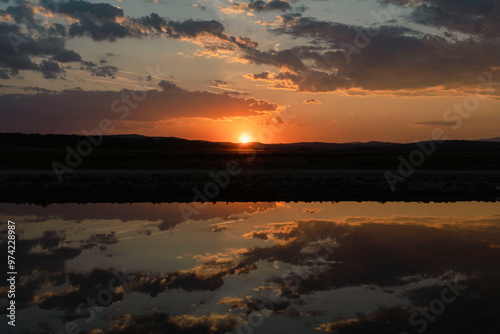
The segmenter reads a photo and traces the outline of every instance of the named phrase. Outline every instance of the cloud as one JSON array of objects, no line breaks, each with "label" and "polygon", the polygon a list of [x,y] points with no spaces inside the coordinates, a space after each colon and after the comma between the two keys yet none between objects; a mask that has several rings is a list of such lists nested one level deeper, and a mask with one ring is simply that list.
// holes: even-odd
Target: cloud
[{"label": "cloud", "polygon": [[4,10],[0,10],[0,16],[8,16],[12,18],[16,23],[21,23],[25,20],[28,20],[30,22],[35,22],[34,15],[33,4],[28,1],[17,1],[17,5],[8,7]]},{"label": "cloud", "polygon": [[[101,22],[105,22],[108,20],[115,20],[118,18],[124,18],[124,13],[122,9],[112,5],[105,3],[91,3],[86,1],[78,0],[69,0],[58,3],[58,13],[65,14],[73,18],[78,19],[89,19],[95,21]],[[47,6],[52,2],[50,1],[44,1],[43,3]]]},{"label": "cloud", "polygon": [[[500,44],[496,39],[474,39],[452,40],[426,34],[405,27],[395,26],[380,26],[376,37],[365,39],[359,38],[359,32],[367,31],[365,27],[318,20],[314,18],[287,14],[282,16],[281,24],[272,30],[276,33],[312,39],[314,45],[298,46],[285,50],[272,50],[262,51],[255,48],[245,50],[241,57],[254,64],[270,65],[278,68],[278,73],[265,72],[247,75],[249,79],[264,81],[276,88],[283,88],[306,92],[327,92],[339,90],[361,89],[369,91],[379,91],[424,90],[429,88],[452,89],[478,86],[477,75],[489,72],[500,65],[500,58],[495,50],[499,50]],[[357,49],[350,54],[348,45]],[[363,48],[355,48],[362,40]]]},{"label": "cloud", "polygon": [[[309,43],[282,50],[259,50],[259,44],[247,37],[228,35],[222,22],[214,20],[169,20],[154,13],[138,18],[127,17],[122,9],[109,4],[70,0],[61,3],[57,12],[51,12],[52,1],[46,0],[38,4],[21,1],[1,12],[17,22],[24,16],[37,20],[33,15],[63,17],[71,20],[68,27],[57,23],[48,23],[40,28],[42,38],[22,35],[19,25],[2,22],[0,28],[0,35],[6,37],[9,32],[15,33],[28,41],[19,45],[20,53],[14,55],[8,39],[3,38],[0,43],[0,77],[5,79],[23,70],[41,71],[45,78],[61,77],[61,70],[51,63],[44,63],[43,68],[32,59],[36,56],[47,57],[46,61],[59,62],[82,61],[80,55],[64,48],[64,37],[88,36],[97,41],[114,41],[120,38],[140,38],[148,36],[163,36],[176,39],[184,39],[202,45],[205,49],[202,54],[255,64],[274,66],[277,70],[246,75],[249,79],[267,82],[270,87],[307,92],[330,92],[337,91],[372,92],[408,95],[429,94],[429,89],[451,91],[458,89],[466,90],[477,84],[477,76],[489,72],[500,65],[500,42],[495,38],[500,30],[499,11],[494,1],[487,0],[481,1],[465,0],[457,2],[446,0],[427,0],[419,2],[400,0],[378,0],[383,3],[412,8],[410,19],[421,24],[447,28],[443,37],[397,25],[380,25],[367,40],[368,27],[321,20],[295,13],[281,14],[280,19],[268,30],[277,35],[288,35],[296,39],[300,37],[309,39]],[[286,12],[291,8],[289,1],[266,1],[236,2],[226,8],[257,12],[276,11]],[[112,76],[111,67],[98,69],[89,69],[90,73],[97,76]],[[475,38],[457,38],[453,32],[471,33]],[[354,51],[347,56],[346,45],[350,45]],[[359,37],[361,31],[366,37]]]},{"label": "cloud", "polygon": [[[234,97],[229,94],[219,94],[202,91],[187,91],[168,81],[161,81],[158,90],[138,91],[124,90],[120,92],[110,91],[94,91],[66,90],[58,93],[54,92],[41,92],[37,94],[25,95],[0,95],[1,112],[0,117],[4,120],[0,126],[1,131],[21,131],[45,133],[69,133],[80,132],[86,127],[95,128],[103,117],[118,121],[127,112],[126,122],[132,122],[136,121],[154,124],[159,121],[183,117],[197,117],[217,120],[232,117],[256,116],[275,111],[279,105],[266,101],[253,98],[246,98]],[[45,69],[47,77],[52,77],[59,73],[60,68],[52,66],[56,63],[47,63]],[[112,75],[116,69],[95,68],[95,75]],[[133,101],[133,96],[142,96],[144,99],[137,103]],[[26,128],[25,119],[30,119],[31,126]]]},{"label": "cloud", "polygon": [[[8,69],[12,71],[27,70],[33,70],[41,72],[45,78],[54,78],[65,70],[57,63],[53,61],[54,60],[62,62],[76,61],[82,58],[74,51],[65,49],[65,40],[57,37],[49,37],[35,38],[23,35],[19,27],[12,24],[0,22],[0,66],[4,71]],[[40,64],[35,63],[32,58],[33,56],[42,57],[52,56],[52,60],[43,60]]]},{"label": "cloud", "polygon": [[3,79],[9,79],[10,77],[7,72],[6,70],[0,69],[0,78]]},{"label": "cloud", "polygon": [[403,6],[411,6],[413,11],[408,18],[413,21],[420,24],[446,28],[452,31],[476,35],[480,35],[489,38],[494,38],[499,36],[500,30],[500,9],[496,0],[464,0],[460,1],[438,0],[409,1],[399,0],[379,0],[380,2]]},{"label": "cloud", "polygon": [[217,87],[228,87],[228,82],[227,82],[223,80],[213,80],[212,83]]},{"label": "cloud", "polygon": [[287,1],[275,0],[271,0],[267,2],[260,0],[251,0],[249,3],[239,2],[232,3],[231,5],[225,7],[221,7],[222,11],[228,14],[232,13],[236,13],[248,11],[259,12],[280,11],[284,12],[293,9]]},{"label": "cloud", "polygon": [[437,121],[430,121],[426,122],[420,122],[414,123],[412,124],[418,125],[435,126],[455,126],[458,124],[455,122]]},{"label": "cloud", "polygon": [[58,63],[51,61],[43,60],[40,64],[39,69],[42,73],[45,79],[53,79],[57,78],[58,75],[64,73],[65,71]]},{"label": "cloud", "polygon": [[225,26],[216,20],[197,20],[189,19],[182,21],[176,21],[168,20],[155,13],[138,18],[123,18],[123,12],[111,12],[108,15],[97,18],[93,16],[75,14],[78,21],[70,25],[69,29],[69,33],[72,37],[81,36],[88,36],[94,40],[99,41],[114,41],[121,38],[130,37],[139,38],[149,36],[165,36],[171,38],[176,38],[196,39],[199,37],[211,37],[226,42],[238,44],[236,39],[224,34]]},{"label": "cloud", "polygon": [[73,62],[80,61],[82,60],[81,56],[74,51],[72,50],[68,50],[62,49],[57,52],[52,59],[59,62]]},{"label": "cloud", "polygon": [[322,104],[322,102],[318,101],[315,99],[308,99],[303,101],[305,102],[303,103],[308,104]]},{"label": "cloud", "polygon": [[114,75],[118,72],[118,68],[115,66],[104,66],[98,67],[90,66],[86,68],[93,76],[104,77],[114,77]]},{"label": "cloud", "polygon": [[[34,62],[33,57],[49,57],[52,62],[61,62],[82,61],[82,57],[73,51],[65,49],[66,37],[74,37],[87,36],[96,41],[113,41],[123,38],[140,38],[150,36],[164,36],[176,39],[184,38],[203,45],[211,50],[254,47],[255,43],[244,37],[233,37],[226,34],[224,25],[214,20],[194,20],[174,21],[165,19],[154,13],[138,18],[125,17],[122,9],[106,3],[94,3],[78,0],[71,0],[62,2],[55,6],[53,1],[45,0],[38,3],[33,3],[26,1],[19,1],[16,6],[10,6],[5,10],[0,11],[0,16],[13,22],[0,22],[0,68],[2,78],[10,77],[7,70],[33,70],[42,72],[45,78],[51,79],[55,78],[58,71],[55,65],[51,63],[44,63],[43,68],[38,64]],[[90,73],[99,76],[113,76],[106,72],[109,68],[103,68]],[[67,26],[49,19],[63,18],[71,23]],[[22,27],[22,22],[28,22],[27,29]]]}]

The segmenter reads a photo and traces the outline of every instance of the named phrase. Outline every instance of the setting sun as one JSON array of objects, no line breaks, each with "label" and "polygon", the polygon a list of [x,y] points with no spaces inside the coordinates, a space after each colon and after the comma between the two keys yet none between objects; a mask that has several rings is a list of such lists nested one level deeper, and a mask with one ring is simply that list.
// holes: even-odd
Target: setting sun
[{"label": "setting sun", "polygon": [[249,141],[249,137],[245,136],[244,135],[241,139],[241,142],[244,143],[248,143]]}]

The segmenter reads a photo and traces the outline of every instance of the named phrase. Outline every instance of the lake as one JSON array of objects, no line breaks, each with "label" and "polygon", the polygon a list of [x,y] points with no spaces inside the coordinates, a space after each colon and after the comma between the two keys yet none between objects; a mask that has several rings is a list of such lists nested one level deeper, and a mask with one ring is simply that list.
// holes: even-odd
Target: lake
[{"label": "lake", "polygon": [[[282,202],[220,203],[53,204],[48,206],[0,204],[3,255],[7,253],[7,220],[15,222],[15,306],[16,331],[26,333],[303,333],[366,333],[369,328],[371,333],[498,333],[500,305],[500,202],[412,203],[343,202],[293,203]],[[9,286],[0,289],[2,314],[7,313]],[[6,322],[2,322],[2,332],[10,329]]]}]

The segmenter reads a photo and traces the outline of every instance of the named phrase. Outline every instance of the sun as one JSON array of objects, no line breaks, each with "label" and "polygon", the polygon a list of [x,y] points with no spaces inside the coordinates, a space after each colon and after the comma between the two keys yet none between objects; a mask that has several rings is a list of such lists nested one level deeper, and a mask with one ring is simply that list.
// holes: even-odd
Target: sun
[{"label": "sun", "polygon": [[247,143],[249,142],[249,138],[248,136],[244,136],[241,138],[241,142],[246,144]]}]

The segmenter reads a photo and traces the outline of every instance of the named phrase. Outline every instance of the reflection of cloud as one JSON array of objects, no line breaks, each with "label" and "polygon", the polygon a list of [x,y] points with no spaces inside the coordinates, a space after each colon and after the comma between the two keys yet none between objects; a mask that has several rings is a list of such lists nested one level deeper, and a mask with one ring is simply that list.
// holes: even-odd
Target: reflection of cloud
[{"label": "reflection of cloud", "polygon": [[[316,328],[328,332],[333,332],[341,334],[346,333],[359,333],[363,332],[369,327],[373,333],[396,333],[400,332],[402,328],[406,328],[408,324],[408,318],[412,312],[402,307],[396,307],[394,308],[386,309],[370,316],[362,316],[355,318],[346,319],[320,325]],[[380,331],[380,325],[382,325],[384,329]]]},{"label": "reflection of cloud", "polygon": [[184,315],[170,318],[172,322],[176,325],[182,330],[187,332],[190,331],[199,331],[201,328],[208,329],[208,333],[226,333],[229,331],[234,329],[239,323],[238,319],[234,316],[228,314],[224,315],[215,314],[211,314],[208,316],[202,316]]},{"label": "reflection of cloud", "polygon": [[443,286],[434,286],[414,291],[413,305],[408,306],[398,306],[387,308],[382,308],[370,315],[361,315],[355,318],[345,319],[323,324],[316,328],[328,332],[332,332],[340,334],[361,333],[369,331],[375,333],[423,332],[425,330],[430,333],[441,333],[448,334],[472,332],[498,332],[500,326],[496,320],[496,311],[500,306],[500,300],[496,296],[500,296],[500,287],[497,283],[498,276],[486,275],[460,282],[460,286],[467,287],[450,303],[443,303],[445,309],[437,315],[430,310],[431,301],[442,300]]},{"label": "reflection of cloud", "polygon": [[[210,204],[202,210],[196,215],[191,217],[190,219],[203,220],[218,218],[225,219],[224,224],[228,224],[234,222],[230,220],[241,218],[247,218],[253,215],[263,213],[276,207],[276,203],[272,202],[268,203],[232,203],[228,204],[218,202],[220,203]],[[184,221],[184,219],[178,208],[170,213],[167,219],[165,219],[164,223],[160,224],[159,228],[163,230]]]},{"label": "reflection of cloud", "polygon": [[195,260],[203,263],[199,266],[183,272],[193,272],[200,276],[209,276],[218,274],[222,270],[226,270],[230,269],[235,266],[235,262],[236,258],[247,252],[248,250],[244,248],[240,249],[228,249],[223,253],[212,254],[198,255],[192,256]]},{"label": "reflection of cloud", "polygon": [[286,243],[290,241],[289,235],[296,229],[297,225],[296,223],[277,223],[275,224],[268,224],[271,228],[264,230],[258,231],[254,231],[247,233],[242,236],[245,238],[256,238],[264,240],[271,240],[277,243]]},{"label": "reflection of cloud", "polygon": [[[196,332],[221,333],[234,330],[247,314],[258,309],[257,304],[272,305],[268,295],[279,292],[286,301],[274,306],[274,315],[278,317],[314,316],[329,311],[328,297],[343,296],[339,291],[341,287],[358,288],[357,293],[370,290],[383,292],[387,302],[372,305],[392,306],[404,299],[408,306],[377,311],[363,316],[347,315],[354,320],[325,316],[318,328],[339,333],[365,332],[365,328],[372,328],[377,334],[405,330],[408,325],[408,315],[438,296],[445,276],[439,274],[452,270],[463,277],[468,277],[468,291],[444,313],[458,314],[442,321],[446,324],[461,320],[458,315],[471,314],[472,319],[486,319],[479,332],[487,332],[487,326],[491,327],[499,301],[498,275],[494,272],[500,259],[498,248],[492,248],[500,239],[500,214],[475,218],[425,217],[398,216],[383,218],[351,217],[336,221],[314,219],[260,226],[245,237],[273,240],[264,247],[242,248],[228,248],[223,251],[189,256],[198,262],[193,268],[156,275],[137,271],[130,274],[126,288],[117,283],[111,291],[114,302],[123,301],[135,302],[134,292],[149,294],[151,303],[161,304],[162,298],[200,294],[207,304],[195,310],[209,310],[206,314],[184,314],[186,310],[171,315],[163,313],[140,315],[113,316],[113,325],[103,333],[121,333],[152,332],[158,328],[170,332]],[[86,273],[65,272],[64,261],[56,256],[68,255],[71,250],[60,247],[67,240],[63,232],[47,231],[40,237],[20,241],[20,248],[25,250],[22,264],[35,246],[44,250],[43,254],[30,254],[39,263],[23,276],[16,293],[19,310],[32,306],[40,309],[70,312],[88,297],[96,295],[114,277],[110,270],[97,269]],[[247,212],[251,215],[267,208],[258,204],[224,205],[217,207],[207,207],[207,217],[229,217]],[[108,243],[115,242],[110,225],[107,230],[85,235],[85,241]],[[248,289],[253,295],[244,297],[237,284],[248,284],[250,276],[259,280]],[[314,258],[315,252],[326,259],[307,262],[307,258]],[[289,277],[301,279],[295,289],[289,281]],[[436,332],[447,333],[445,328],[434,322]],[[272,277],[279,271],[291,272],[290,276]],[[167,211],[153,211],[152,216],[164,215]],[[79,254],[80,249],[74,249],[72,257]],[[6,290],[2,289],[0,293],[4,297]],[[269,270],[274,264],[277,271]],[[313,270],[321,266],[321,272]]]},{"label": "reflection of cloud", "polygon": [[[451,225],[434,226],[421,224],[421,219],[425,224],[426,218],[410,217],[403,218],[400,223],[376,222],[362,222],[353,225],[341,224],[332,221],[312,220],[298,221],[296,225],[286,225],[279,228],[251,232],[246,237],[272,238],[284,241],[267,248],[258,247],[250,249],[242,258],[246,261],[254,262],[261,260],[272,261],[276,260],[300,266],[311,252],[303,252],[308,244],[330,236],[335,239],[338,247],[330,246],[332,254],[326,254],[324,246],[320,254],[328,256],[329,266],[321,275],[302,280],[298,291],[303,293],[342,286],[362,284],[400,285],[404,276],[420,273],[438,274],[447,270],[468,271],[467,263],[474,263],[475,271],[487,271],[493,258],[498,258],[497,251],[489,246],[500,239],[500,227],[497,217],[488,217],[475,220],[462,219],[465,224],[458,228],[462,222]],[[278,280],[282,285],[286,288],[287,282]],[[399,217],[394,217],[389,219],[397,222]],[[491,225],[482,225],[478,222],[489,223]]]},{"label": "reflection of cloud", "polygon": [[239,323],[240,320],[236,317],[228,314],[224,315],[213,313],[209,315],[196,316],[187,314],[173,317],[165,313],[150,314],[134,316],[127,314],[117,319],[110,329],[102,333],[106,334],[125,333],[154,333],[158,332],[167,333],[208,333],[213,334],[226,333],[235,329]]},{"label": "reflection of cloud", "polygon": [[248,302],[249,301],[245,301],[243,298],[229,297],[224,297],[219,300],[218,304],[224,304],[229,306],[232,308],[242,308],[247,306]]},{"label": "reflection of cloud", "polygon": [[118,243],[118,240],[115,234],[115,232],[110,232],[112,233],[104,234],[106,233],[93,234],[86,240],[81,242],[82,244],[81,248],[85,249],[88,248],[92,248],[98,244],[107,245]]},{"label": "reflection of cloud", "polygon": [[318,208],[313,208],[311,209],[303,209],[302,213],[303,212],[304,213],[308,213],[313,214],[317,212],[323,210]]}]

